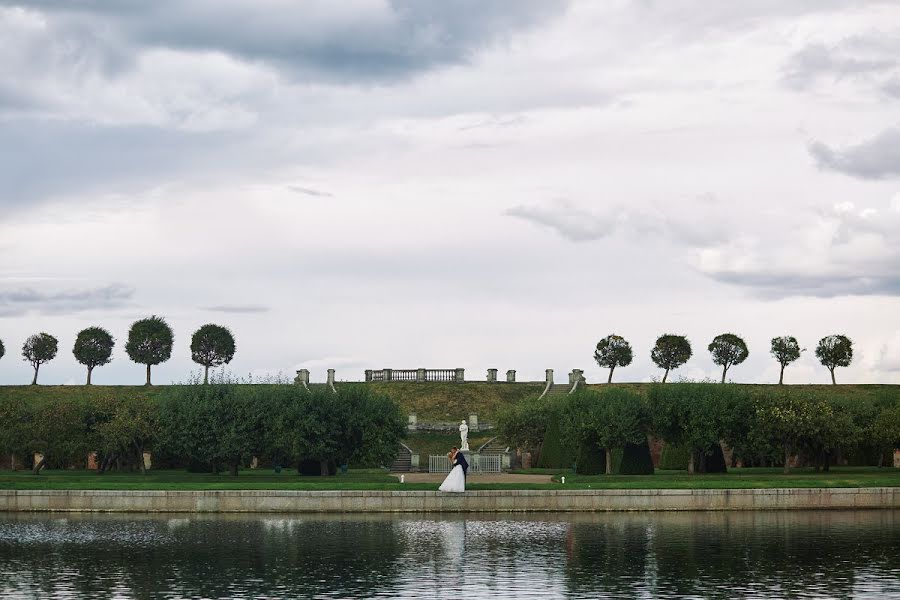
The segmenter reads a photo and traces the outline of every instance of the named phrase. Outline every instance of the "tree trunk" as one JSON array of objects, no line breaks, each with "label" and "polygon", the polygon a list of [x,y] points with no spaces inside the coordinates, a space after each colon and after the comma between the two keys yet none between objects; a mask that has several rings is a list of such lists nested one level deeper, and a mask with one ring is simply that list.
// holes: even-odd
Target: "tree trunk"
[{"label": "tree trunk", "polygon": [[36,385],[37,383],[38,373],[40,364],[39,363],[34,365],[34,375],[32,383],[32,385]]},{"label": "tree trunk", "polygon": [[834,367],[829,368],[830,372],[833,386],[834,385],[836,385],[836,382],[834,372]]},{"label": "tree trunk", "polygon": [[235,462],[231,464],[229,474],[234,477],[238,476],[239,462]]},{"label": "tree trunk", "polygon": [[784,474],[788,474],[790,469],[790,450],[789,446],[786,442],[784,445],[784,465],[783,470]]},{"label": "tree trunk", "polygon": [[32,470],[33,474],[35,475],[39,475],[46,461],[46,457],[42,457],[40,461],[36,464],[34,466]]},{"label": "tree trunk", "polygon": [[707,459],[705,450],[704,451],[699,452],[699,473],[707,473],[707,464],[706,466]]},{"label": "tree trunk", "polygon": [[615,366],[612,366],[610,369],[607,384],[611,383],[614,369],[615,369]]},{"label": "tree trunk", "polygon": [[606,465],[605,472],[606,475],[612,475],[612,448],[608,446],[605,450],[605,461]]},{"label": "tree trunk", "polygon": [[663,379],[662,378],[662,383],[666,383],[667,377],[667,376],[669,373],[669,368],[666,368]]},{"label": "tree trunk", "polygon": [[781,366],[779,380],[779,385],[783,385],[783,375],[785,366],[782,364]]},{"label": "tree trunk", "polygon": [[824,452],[823,459],[823,471],[826,472],[830,472],[831,453],[829,452]]},{"label": "tree trunk", "polygon": [[688,474],[695,474],[695,452],[692,448],[689,453],[688,470]]},{"label": "tree trunk", "polygon": [[146,385],[148,386],[152,385],[151,382],[151,365],[147,363],[146,368]]},{"label": "tree trunk", "polygon": [[91,381],[92,369],[94,368],[89,366],[87,369],[87,376],[86,385],[91,385]]},{"label": "tree trunk", "polygon": [[723,367],[723,372],[722,376],[721,383],[725,383],[726,379],[727,369],[728,371],[728,366],[726,365],[724,366]]},{"label": "tree trunk", "polygon": [[208,384],[208,376],[209,366],[207,365],[203,365],[205,366],[204,379],[204,384]]},{"label": "tree trunk", "polygon": [[324,460],[320,460],[320,472],[321,476],[328,476],[329,474],[328,461]]}]

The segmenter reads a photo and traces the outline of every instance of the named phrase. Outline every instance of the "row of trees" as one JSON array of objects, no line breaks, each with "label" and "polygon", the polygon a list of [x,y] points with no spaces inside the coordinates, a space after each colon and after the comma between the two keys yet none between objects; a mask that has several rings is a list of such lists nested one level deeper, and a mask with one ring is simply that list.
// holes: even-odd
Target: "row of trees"
[{"label": "row of trees", "polygon": [[400,440],[407,431],[401,408],[385,396],[376,394],[365,386],[342,386],[337,393],[319,387],[308,391],[293,384],[247,385],[220,379],[205,385],[198,380],[188,385],[171,386],[158,396],[95,394],[80,393],[48,401],[9,398],[0,400],[0,452],[26,458],[37,452],[44,457],[32,467],[37,475],[45,465],[61,468],[84,462],[88,453],[95,452],[100,473],[117,466],[144,470],[143,452],[152,450],[154,463],[218,472],[226,469],[236,476],[240,466],[248,464],[253,456],[277,466],[295,465],[309,474],[332,474],[337,465],[376,466],[389,464],[395,457]]},{"label": "row of trees", "polygon": [[872,398],[785,388],[775,389],[701,383],[682,383],[674,385],[653,384],[645,396],[623,388],[587,389],[557,400],[534,399],[508,408],[500,414],[499,423],[501,434],[511,443],[540,455],[550,445],[561,444],[564,454],[577,461],[582,471],[605,461],[605,473],[612,473],[614,451],[632,446],[646,447],[648,436],[662,440],[671,448],[680,448],[688,453],[688,470],[701,472],[726,469],[721,445],[732,450],[734,460],[748,466],[783,465],[786,473],[795,455],[826,470],[837,455],[870,456],[878,464],[885,453],[900,446],[900,392],[886,387]]},{"label": "row of trees", "polygon": [[[173,330],[162,317],[153,316],[136,321],[131,325],[125,347],[126,353],[133,362],[146,365],[146,385],[151,385],[151,366],[167,361],[171,356],[174,340]],[[204,382],[208,381],[209,368],[229,364],[235,353],[235,338],[228,328],[214,324],[206,324],[193,333],[190,349],[193,361],[204,367]],[[92,370],[111,362],[115,341],[109,330],[94,325],[79,332],[72,351],[77,361],[87,368],[86,385],[91,385]],[[42,332],[31,336],[23,343],[22,356],[34,369],[32,384],[36,386],[40,367],[56,357],[58,350],[58,339],[52,335]],[[4,355],[5,349],[0,339],[0,359]]]},{"label": "row of trees", "polygon": [[[692,348],[688,338],[680,335],[664,334],[658,338],[651,352],[652,361],[665,372],[661,381],[665,383],[669,372],[685,364],[692,357]],[[726,382],[726,376],[730,367],[743,363],[749,355],[747,344],[741,337],[731,333],[724,333],[715,337],[707,347],[715,364],[722,367],[722,383]],[[843,334],[832,334],[819,340],[815,353],[821,364],[830,370],[832,384],[836,384],[834,368],[850,366],[853,355],[852,341]],[[612,382],[613,372],[617,367],[629,365],[633,359],[632,346],[622,336],[611,334],[598,342],[594,354],[594,359],[600,367],[609,369],[608,383]],[[792,336],[772,337],[770,352],[780,365],[779,384],[783,384],[784,369],[807,350],[801,348],[796,338]]]}]

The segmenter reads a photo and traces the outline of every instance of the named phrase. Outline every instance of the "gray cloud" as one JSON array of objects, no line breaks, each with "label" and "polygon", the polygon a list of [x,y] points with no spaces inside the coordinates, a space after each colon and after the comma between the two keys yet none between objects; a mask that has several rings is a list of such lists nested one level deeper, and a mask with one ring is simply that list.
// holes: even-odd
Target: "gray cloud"
[{"label": "gray cloud", "polygon": [[270,308],[266,306],[249,304],[245,305],[222,305],[202,307],[201,310],[237,314],[243,314],[264,313],[269,312]]},{"label": "gray cloud", "polygon": [[845,79],[858,79],[890,72],[898,66],[896,55],[898,44],[895,40],[888,41],[876,36],[872,38],[853,38],[834,46],[827,46],[822,43],[811,43],[791,56],[784,67],[783,82],[790,87],[797,89],[805,89],[820,83],[831,83]]},{"label": "gray cloud", "polygon": [[870,139],[857,144],[840,148],[832,147],[817,141],[810,144],[808,150],[815,160],[819,168],[843,173],[857,178],[874,180],[891,178],[900,176],[900,129],[891,128]]},{"label": "gray cloud", "polygon": [[566,200],[557,200],[550,203],[538,205],[522,205],[511,207],[504,212],[505,215],[525,220],[537,225],[551,229],[563,237],[572,241],[579,242],[592,241],[604,238],[614,233],[619,222],[619,216],[611,213],[603,214],[597,214],[581,208]]},{"label": "gray cloud", "polygon": [[[500,40],[513,31],[540,23],[561,13],[568,3],[563,0],[519,0],[514,5],[500,0],[448,0],[436,3],[411,0],[391,0],[387,3],[340,3],[316,1],[299,5],[284,0],[226,1],[200,0],[187,4],[171,0],[152,2],[61,2],[57,0],[30,1],[26,7],[41,10],[73,32],[93,31],[100,40],[123,39],[118,52],[127,55],[134,51],[134,45],[218,51],[249,61],[270,63],[295,76],[328,80],[388,81],[413,75],[437,66],[466,62],[476,49]],[[21,5],[16,1],[2,0],[7,5]],[[111,59],[115,65],[128,59]]]},{"label": "gray cloud", "polygon": [[52,291],[41,291],[31,288],[22,288],[0,291],[0,316],[19,316],[32,312],[44,314],[63,314],[102,309],[106,310],[122,308],[128,306],[135,290],[122,284],[114,283],[101,287]]},{"label": "gray cloud", "polygon": [[311,196],[316,197],[333,197],[333,194],[325,191],[319,190],[312,188],[294,185],[287,186],[289,190],[299,194]]},{"label": "gray cloud", "polygon": [[842,296],[860,296],[877,295],[900,296],[900,276],[888,273],[858,274],[838,274],[830,273],[814,274],[798,271],[776,271],[774,266],[768,265],[763,269],[748,271],[719,271],[706,274],[714,280],[724,283],[752,289],[754,294],[766,298],[777,299],[795,296],[826,298]]}]

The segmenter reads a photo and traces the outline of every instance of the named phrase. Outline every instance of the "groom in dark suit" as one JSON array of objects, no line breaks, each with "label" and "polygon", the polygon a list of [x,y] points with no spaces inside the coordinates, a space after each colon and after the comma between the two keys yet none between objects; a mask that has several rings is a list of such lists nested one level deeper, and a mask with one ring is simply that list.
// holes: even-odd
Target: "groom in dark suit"
[{"label": "groom in dark suit", "polygon": [[455,447],[452,447],[453,456],[456,461],[463,469],[464,477],[467,476],[468,464],[462,452]]}]

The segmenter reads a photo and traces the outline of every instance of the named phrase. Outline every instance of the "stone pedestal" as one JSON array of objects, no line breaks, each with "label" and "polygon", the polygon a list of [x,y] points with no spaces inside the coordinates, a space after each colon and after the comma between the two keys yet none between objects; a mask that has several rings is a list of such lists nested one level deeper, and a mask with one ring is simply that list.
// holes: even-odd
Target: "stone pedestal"
[{"label": "stone pedestal", "polygon": [[145,470],[150,470],[152,465],[152,456],[150,452],[143,452],[142,458]]},{"label": "stone pedestal", "polygon": [[416,430],[417,428],[417,415],[415,414],[409,414],[408,417],[408,429],[411,430]]},{"label": "stone pedestal", "polygon": [[308,369],[300,369],[296,371],[296,375],[294,383],[302,386],[308,388],[310,378]]},{"label": "stone pedestal", "polygon": [[508,370],[506,373],[506,381],[510,383],[514,383],[516,380],[516,371],[514,370]]},{"label": "stone pedestal", "polygon": [[498,370],[493,368],[487,370],[487,382],[490,383],[496,383],[497,381],[497,376]]},{"label": "stone pedestal", "polygon": [[478,418],[477,414],[470,414],[469,416],[468,423],[469,431],[479,431]]},{"label": "stone pedestal", "polygon": [[464,382],[464,369],[462,368],[456,368],[455,371],[455,382],[460,383]]},{"label": "stone pedestal", "polygon": [[419,383],[425,383],[426,381],[426,369],[424,368],[417,368],[416,373],[416,382]]},{"label": "stone pedestal", "polygon": [[334,386],[335,380],[335,369],[327,369],[327,385],[332,391],[336,393],[336,390]]},{"label": "stone pedestal", "polygon": [[546,369],[545,372],[545,383],[550,383],[552,384],[554,377],[554,370],[552,369]]}]

